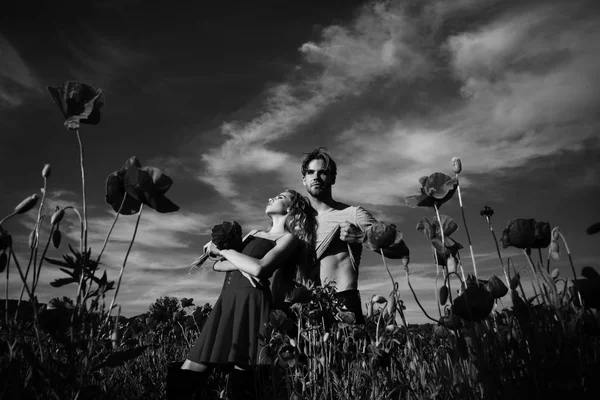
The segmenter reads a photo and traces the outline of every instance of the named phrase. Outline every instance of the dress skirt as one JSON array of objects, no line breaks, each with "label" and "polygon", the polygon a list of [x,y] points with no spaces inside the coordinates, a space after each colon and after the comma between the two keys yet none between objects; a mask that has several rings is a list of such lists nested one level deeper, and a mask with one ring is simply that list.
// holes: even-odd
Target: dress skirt
[{"label": "dress skirt", "polygon": [[[246,277],[236,270],[227,273],[221,294],[214,305],[213,309],[193,347],[190,351],[187,358],[193,362],[205,364],[233,364],[243,367],[267,363],[268,359],[265,351],[266,341],[266,327],[272,307],[272,300],[268,280],[260,282],[255,289]],[[252,237],[242,253],[260,258],[274,246],[275,242],[264,238]]]}]

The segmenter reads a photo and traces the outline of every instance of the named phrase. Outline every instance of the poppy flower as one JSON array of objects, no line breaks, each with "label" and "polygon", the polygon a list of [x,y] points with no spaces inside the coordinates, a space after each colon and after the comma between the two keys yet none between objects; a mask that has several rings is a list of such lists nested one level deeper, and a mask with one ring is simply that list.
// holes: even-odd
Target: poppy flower
[{"label": "poppy flower", "polygon": [[405,201],[408,206],[413,208],[418,207],[432,207],[437,206],[438,208],[444,203],[451,199],[457,188],[458,184],[458,180],[442,173],[436,172],[428,177],[424,176],[419,179],[421,186],[421,195],[414,195],[405,197]]},{"label": "poppy flower", "polygon": [[239,223],[235,222],[224,221],[220,224],[213,226],[211,233],[211,240],[217,248],[221,250],[226,249],[241,251],[242,247],[242,229]]},{"label": "poppy flower", "polygon": [[487,289],[494,299],[498,299],[504,297],[508,293],[508,289],[504,283],[504,282],[494,275],[489,280],[487,284]]},{"label": "poppy flower", "polygon": [[[448,258],[451,256],[455,256],[459,250],[463,248],[461,244],[450,237],[451,234],[458,230],[458,224],[450,217],[446,215],[440,215],[440,219],[442,220],[441,229],[437,216],[431,221],[426,217],[422,217],[418,223],[416,229],[424,234],[429,239],[436,250],[437,253],[438,265],[446,266]],[[444,244],[442,244],[442,230],[444,235]]]},{"label": "poppy flower", "polygon": [[[573,288],[581,295],[586,307],[600,309],[600,275],[596,270],[589,266],[587,266],[582,268],[581,275],[585,278],[573,279]],[[579,300],[579,296],[575,295],[573,299],[576,305],[580,307]]]},{"label": "poppy flower", "polygon": [[46,88],[66,120],[64,125],[70,130],[79,129],[79,123],[95,125],[99,123],[100,119],[100,109],[104,104],[104,95],[101,89],[97,89],[89,85],[80,82],[68,81],[57,87],[47,86]]},{"label": "poppy flower", "polygon": [[504,248],[511,246],[523,249],[532,248],[547,248],[551,241],[551,233],[550,224],[547,222],[538,222],[534,219],[525,219],[520,218],[509,221],[506,227],[503,231],[500,241]]},{"label": "poppy flower", "polygon": [[[141,204],[146,204],[160,213],[167,213],[179,210],[179,207],[166,197],[165,194],[173,183],[172,179],[157,168],[148,166],[143,168],[138,158],[134,156],[127,160],[121,169],[114,172],[107,177],[105,198],[107,203],[112,207],[114,211],[124,215],[131,215],[140,211]],[[127,195],[124,202],[122,201],[126,193]]]},{"label": "poppy flower", "polygon": [[368,227],[365,231],[363,246],[368,249],[377,252],[382,251],[384,256],[391,259],[398,259],[408,255],[409,254],[409,250],[402,238],[404,237],[401,231],[397,230],[395,225],[381,222],[376,222]]},{"label": "poppy flower", "polygon": [[455,314],[466,320],[473,321],[479,321],[485,319],[490,313],[494,304],[494,300],[490,292],[489,292],[482,286],[477,285],[475,286],[468,286],[463,293],[454,300],[452,309]]}]

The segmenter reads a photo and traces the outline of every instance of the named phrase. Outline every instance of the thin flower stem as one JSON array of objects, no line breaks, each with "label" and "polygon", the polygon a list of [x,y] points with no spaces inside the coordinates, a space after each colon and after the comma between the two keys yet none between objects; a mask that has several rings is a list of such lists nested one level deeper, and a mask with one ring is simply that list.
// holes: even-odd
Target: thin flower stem
[{"label": "thin flower stem", "polygon": [[6,263],[6,276],[5,297],[5,318],[6,326],[8,327],[9,320],[8,313],[8,298],[9,294],[8,293],[9,281],[10,261],[10,257],[8,257]]},{"label": "thin flower stem", "polygon": [[485,216],[488,223],[488,227],[492,234],[497,252],[501,265],[507,284],[508,287],[510,287],[510,281],[507,274],[503,261],[498,243],[498,240],[496,236],[489,216]]},{"label": "thin flower stem", "polygon": [[22,280],[25,285],[25,288],[30,298],[30,303],[33,310],[34,318],[35,321],[34,328],[37,337],[40,356],[41,362],[44,363],[44,357],[43,350],[41,344],[41,338],[37,327],[39,323],[38,313],[37,308],[37,302],[30,289],[23,274],[21,267],[11,246],[9,252],[9,260],[12,256],[13,261],[14,261],[20,276]]},{"label": "thin flower stem", "polygon": [[16,210],[6,216],[1,220],[0,221],[0,227],[1,227],[3,223],[11,218],[17,214],[17,212]]},{"label": "thin flower stem", "polygon": [[87,252],[87,218],[86,195],[85,175],[84,162],[84,149],[80,134],[77,128],[76,134],[78,141],[80,153],[80,161],[82,184],[82,198],[83,228],[81,240],[81,250],[82,256],[86,250]]},{"label": "thin flower stem", "polygon": [[109,238],[118,219],[124,205],[125,201],[127,197],[127,193],[125,193],[123,197],[123,199],[119,208],[116,214],[112,224],[108,232],[98,256],[96,260],[96,264],[98,264],[99,266],[100,260],[107,245]]},{"label": "thin flower stem", "polygon": [[570,263],[571,268],[573,273],[574,280],[577,279],[577,275],[575,269],[571,255],[568,244],[564,236],[560,231],[559,234],[565,245],[565,247]]},{"label": "thin flower stem", "polygon": [[[477,270],[474,254],[472,243],[464,210],[464,205],[463,207],[461,192],[460,188],[460,184],[457,184],[457,191],[463,222],[469,244],[471,258],[472,260],[474,272],[475,277],[478,279],[478,275]],[[458,174],[455,174],[457,181],[458,183]],[[463,274],[463,280],[464,278],[464,272]]]},{"label": "thin flower stem", "polygon": [[383,249],[380,249],[380,254],[381,254],[384,265],[392,282],[394,289],[396,286],[395,281],[387,265],[383,251]]},{"label": "thin flower stem", "polygon": [[54,232],[55,228],[54,224],[51,228],[47,242],[40,258],[40,263],[39,261],[37,276],[35,274],[35,269],[34,272],[34,280],[33,287],[32,291],[35,292],[36,287],[39,282],[39,278],[41,274],[41,268],[46,254],[49,248],[50,242]]},{"label": "thin flower stem", "polygon": [[532,279],[532,287],[534,282],[533,278],[535,278],[536,282],[537,282],[540,293],[540,295],[544,298],[546,298],[542,285],[537,274],[537,272],[529,254],[528,254],[526,249],[523,249],[523,252],[526,258],[531,269]]},{"label": "thin flower stem", "polygon": [[134,229],[134,231],[126,254],[120,271],[118,282],[116,287],[114,296],[109,307],[106,322],[104,323],[108,323],[115,301],[118,294],[122,278],[127,260],[134,242],[143,210],[143,203],[140,208]]},{"label": "thin flower stem", "polygon": [[439,324],[439,321],[429,316],[419,301],[417,296],[410,282],[408,268],[406,267],[405,269],[407,280],[408,285],[415,300],[422,311],[427,318]]}]

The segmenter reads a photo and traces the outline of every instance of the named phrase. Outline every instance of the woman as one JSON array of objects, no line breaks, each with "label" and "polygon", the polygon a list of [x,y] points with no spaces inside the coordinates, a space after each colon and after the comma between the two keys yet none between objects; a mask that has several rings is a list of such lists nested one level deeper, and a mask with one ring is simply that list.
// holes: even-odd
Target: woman
[{"label": "woman", "polygon": [[[277,286],[286,290],[292,286],[290,282],[300,270],[310,262],[314,249],[316,230],[316,217],[308,199],[293,190],[287,190],[269,200],[265,212],[271,219],[271,227],[265,231],[253,230],[245,237],[243,250],[239,252],[232,250],[218,250],[211,241],[205,248],[211,255],[222,257],[213,266],[214,270],[227,272],[221,294],[188,357],[183,364],[177,363],[170,364],[167,380],[167,399],[193,398],[193,392],[206,381],[209,367],[217,365],[231,367],[230,379],[233,398],[251,399],[254,390],[253,367],[266,362],[263,352],[265,346],[266,326],[273,303],[269,279],[277,269],[283,272],[276,275]],[[283,294],[277,293],[277,298],[283,298]]]}]

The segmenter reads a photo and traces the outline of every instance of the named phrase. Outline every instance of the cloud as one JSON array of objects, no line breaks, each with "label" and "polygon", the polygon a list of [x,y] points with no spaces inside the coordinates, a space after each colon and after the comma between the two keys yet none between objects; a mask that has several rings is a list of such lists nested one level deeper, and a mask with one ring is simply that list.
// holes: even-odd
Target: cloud
[{"label": "cloud", "polygon": [[199,179],[214,186],[223,196],[230,197],[240,193],[235,177],[241,173],[257,172],[261,173],[286,171],[284,175],[289,175],[290,156],[273,148],[279,141],[296,134],[298,130],[317,119],[330,105],[340,102],[345,98],[360,96],[376,78],[388,75],[404,80],[420,76],[428,72],[430,63],[426,52],[421,51],[417,34],[412,25],[405,20],[404,16],[387,11],[380,4],[363,8],[363,12],[347,27],[336,25],[325,28],[320,41],[304,43],[299,50],[304,56],[304,62],[292,76],[290,83],[282,83],[267,90],[264,104],[256,117],[247,122],[226,122],[220,129],[226,141],[219,147],[201,156],[206,166]]},{"label": "cloud", "polygon": [[17,107],[23,104],[26,97],[35,94],[41,93],[41,87],[36,76],[9,41],[4,36],[0,34],[0,105],[5,105],[11,107]]}]

